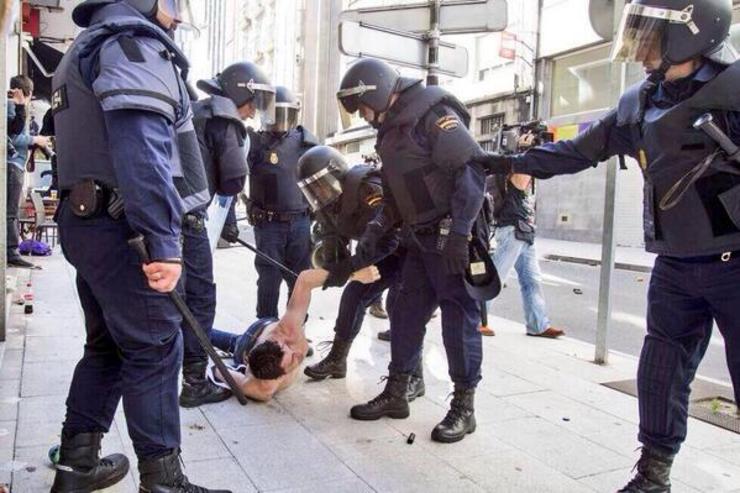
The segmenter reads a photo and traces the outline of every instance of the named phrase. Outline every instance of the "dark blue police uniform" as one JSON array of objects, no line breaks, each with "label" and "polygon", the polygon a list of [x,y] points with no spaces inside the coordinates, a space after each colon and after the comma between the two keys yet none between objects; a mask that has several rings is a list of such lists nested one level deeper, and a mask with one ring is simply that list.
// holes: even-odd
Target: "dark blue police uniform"
[{"label": "dark blue police uniform", "polygon": [[645,180],[644,223],[646,250],[657,254],[648,294],[647,331],[638,369],[638,392],[640,412],[639,440],[649,447],[672,454],[677,452],[686,436],[690,384],[709,343],[714,320],[725,340],[727,359],[735,391],[736,401],[740,401],[740,331],[736,330],[740,319],[740,165],[716,155],[707,171],[688,187],[679,201],[672,205],[669,192],[683,176],[717,149],[717,143],[691,125],[700,116],[711,109],[714,118],[734,142],[740,144],[740,103],[736,86],[740,80],[740,62],[725,67],[707,60],[695,73],[684,79],[662,83],[648,98],[643,98],[646,81],[637,85],[622,95],[617,108],[572,141],[562,141],[533,149],[513,160],[513,171],[542,178],[581,171],[615,154],[631,155],[640,163]]},{"label": "dark blue police uniform", "polygon": [[[482,357],[481,338],[479,331],[480,308],[465,290],[463,272],[451,272],[445,265],[445,242],[451,234],[467,239],[481,210],[485,181],[483,170],[469,159],[481,150],[467,131],[468,115],[463,105],[450,94],[438,87],[426,87],[418,83],[403,91],[386,116],[379,131],[376,148],[384,165],[382,169],[385,202],[381,221],[387,225],[401,223],[412,235],[404,263],[399,296],[391,313],[391,373],[411,374],[417,365],[427,323],[437,306],[441,307],[443,339],[447,354],[450,377],[459,389],[473,389],[479,381]],[[442,232],[444,220],[450,221],[449,230]]]},{"label": "dark blue police uniform", "polygon": [[[189,162],[185,157],[197,148],[186,88],[180,72],[187,69],[187,61],[165,33],[125,4],[115,3],[94,12],[90,28],[78,36],[54,75],[52,103],[57,139],[59,182],[62,195],[58,219],[63,253],[77,271],[77,287],[86,322],[87,338],[84,354],[75,370],[68,396],[64,433],[107,432],[121,397],[135,451],[140,459],[162,456],[180,446],[177,376],[182,355],[181,317],[167,295],[150,290],[141,268],[141,262],[126,241],[138,233],[145,236],[152,259],[181,258],[180,222],[187,207],[198,203],[198,191],[182,178],[203,162]],[[72,192],[82,183],[94,178],[99,205],[88,208],[73,205]],[[106,208],[116,193],[124,199],[125,215],[114,218]]]},{"label": "dark blue police uniform", "polygon": [[[248,217],[254,228],[257,250],[285,265],[295,272],[299,272],[310,267],[310,222],[308,204],[297,184],[297,161],[305,151],[317,143],[314,137],[306,130],[300,126],[285,133],[250,132],[251,145],[248,159],[249,171],[249,196]],[[291,293],[296,279],[284,275],[282,271],[257,255],[255,259],[255,267],[258,273],[256,314],[258,318],[277,317],[280,285],[284,278]]]}]

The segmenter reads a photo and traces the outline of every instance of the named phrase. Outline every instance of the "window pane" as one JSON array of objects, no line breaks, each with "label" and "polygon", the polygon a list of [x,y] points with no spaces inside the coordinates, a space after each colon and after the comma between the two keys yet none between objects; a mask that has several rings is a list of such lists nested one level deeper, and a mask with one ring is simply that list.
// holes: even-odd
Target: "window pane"
[{"label": "window pane", "polygon": [[555,61],[553,72],[552,95],[552,105],[551,116],[558,116],[600,109],[609,107],[609,79],[610,75],[609,46],[604,46],[596,49],[566,57]]}]

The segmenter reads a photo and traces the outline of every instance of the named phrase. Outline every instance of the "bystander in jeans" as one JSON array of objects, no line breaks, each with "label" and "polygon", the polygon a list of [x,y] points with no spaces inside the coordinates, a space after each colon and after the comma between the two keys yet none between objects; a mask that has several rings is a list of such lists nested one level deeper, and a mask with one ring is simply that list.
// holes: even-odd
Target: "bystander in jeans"
[{"label": "bystander in jeans", "polygon": [[[489,187],[494,188],[494,221],[496,226],[494,238],[494,249],[490,254],[503,284],[513,268],[517,273],[523,305],[527,335],[554,338],[564,335],[565,331],[551,326],[547,315],[545,299],[541,283],[542,277],[538,262],[535,245],[534,208],[534,191],[533,180],[527,175],[515,174],[489,183]],[[493,330],[481,326],[481,334],[486,335],[494,335]],[[490,305],[488,301],[486,308]]]}]

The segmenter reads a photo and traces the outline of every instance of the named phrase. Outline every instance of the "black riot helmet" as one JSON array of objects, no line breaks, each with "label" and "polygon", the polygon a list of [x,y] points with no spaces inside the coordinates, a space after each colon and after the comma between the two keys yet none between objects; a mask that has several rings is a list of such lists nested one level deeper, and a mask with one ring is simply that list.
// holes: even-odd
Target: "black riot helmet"
[{"label": "black riot helmet", "polygon": [[268,124],[263,127],[263,130],[280,133],[284,133],[298,126],[301,105],[299,100],[295,96],[286,86],[275,86],[275,120],[273,124]]},{"label": "black riot helmet", "polygon": [[342,183],[349,168],[343,155],[332,147],[320,145],[311,148],[302,155],[298,161],[298,185],[314,212],[318,212],[338,200],[343,191]]},{"label": "black riot helmet", "polygon": [[191,23],[191,17],[190,4],[189,0],[86,0],[74,8],[72,15],[73,20],[79,27],[88,27],[92,16],[96,9],[105,5],[117,3],[123,3],[131,6],[147,18],[151,20],[156,20],[157,11],[161,10],[174,19],[176,23]]},{"label": "black riot helmet", "polygon": [[663,61],[660,70],[664,73],[670,65],[680,64],[699,56],[703,56],[713,61],[726,65],[733,63],[737,55],[729,40],[729,30],[732,19],[732,0],[634,0],[625,6],[619,29],[612,50],[612,61],[642,62],[659,52]]},{"label": "black riot helmet", "polygon": [[342,122],[345,129],[351,127],[351,115],[357,112],[361,103],[367,106],[375,112],[377,120],[377,115],[389,109],[393,93],[398,91],[401,79],[399,73],[389,65],[381,60],[370,58],[362,58],[350,66],[342,78],[337,96],[342,117]]},{"label": "black riot helmet", "polygon": [[258,66],[251,62],[240,62],[230,65],[212,79],[197,81],[197,87],[207,93],[218,95],[231,99],[238,108],[251,103],[259,113],[263,125],[272,125],[275,121],[275,89],[268,78]]}]

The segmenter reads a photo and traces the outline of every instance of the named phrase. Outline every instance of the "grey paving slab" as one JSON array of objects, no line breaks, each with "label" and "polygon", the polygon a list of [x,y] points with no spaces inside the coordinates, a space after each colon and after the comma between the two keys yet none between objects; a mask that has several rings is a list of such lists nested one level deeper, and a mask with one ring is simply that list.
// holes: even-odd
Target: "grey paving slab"
[{"label": "grey paving slab", "polygon": [[509,450],[496,454],[488,454],[479,457],[458,459],[451,462],[452,466],[470,478],[487,491],[496,492],[560,493],[582,493],[594,491],[592,489],[550,467],[520,450]]},{"label": "grey paving slab", "polygon": [[229,449],[259,490],[265,490],[298,487],[307,481],[348,479],[355,477],[354,473],[349,469],[323,444],[298,423],[286,423],[270,426],[261,426],[239,427],[220,433]]},{"label": "grey paving slab", "polygon": [[359,478],[346,480],[334,481],[327,482],[323,481],[306,484],[300,487],[276,490],[267,490],[271,493],[312,493],[318,491],[330,493],[369,493],[375,491]]},{"label": "grey paving slab", "polygon": [[45,362],[72,361],[77,362],[82,357],[85,338],[78,336],[28,336],[26,340],[25,361],[28,363]]},{"label": "grey paving slab", "polygon": [[181,435],[183,456],[188,458],[188,460],[196,460],[200,461],[209,459],[230,458],[231,454],[226,447],[221,438],[215,431],[200,411],[201,410],[181,410]]},{"label": "grey paving slab", "polygon": [[[579,479],[579,483],[591,488],[595,491],[605,493],[613,493],[624,486],[631,478],[634,472],[630,467],[589,476]],[[697,493],[700,491],[693,488],[678,480],[672,480],[672,493]]]},{"label": "grey paving slab", "polygon": [[72,374],[77,362],[76,360],[61,360],[52,365],[42,362],[26,363],[24,367],[21,388],[21,396],[25,397],[51,395],[67,395]]},{"label": "grey paving slab", "polygon": [[0,381],[7,380],[20,380],[22,372],[23,358],[23,349],[5,349],[2,353],[2,357],[0,360]]},{"label": "grey paving slab", "polygon": [[42,337],[70,337],[68,336],[80,337],[84,336],[85,331],[83,321],[80,315],[72,315],[64,317],[57,315],[35,315],[28,319],[25,333],[27,336]]},{"label": "grey paving slab", "polygon": [[210,489],[228,489],[235,493],[250,493],[259,491],[255,486],[239,465],[232,457],[227,458],[207,460],[186,461],[184,471],[190,481],[195,484],[206,486]]},{"label": "grey paving slab", "polygon": [[672,472],[672,477],[683,482],[688,485],[702,491],[709,492],[727,492],[737,489],[740,484],[740,464],[717,459],[715,456],[689,446],[684,446],[674,461]]},{"label": "grey paving slab", "polygon": [[57,394],[55,395],[25,397],[21,398],[19,404],[19,421],[26,422],[33,422],[46,421],[62,423],[66,410],[66,394]]}]

